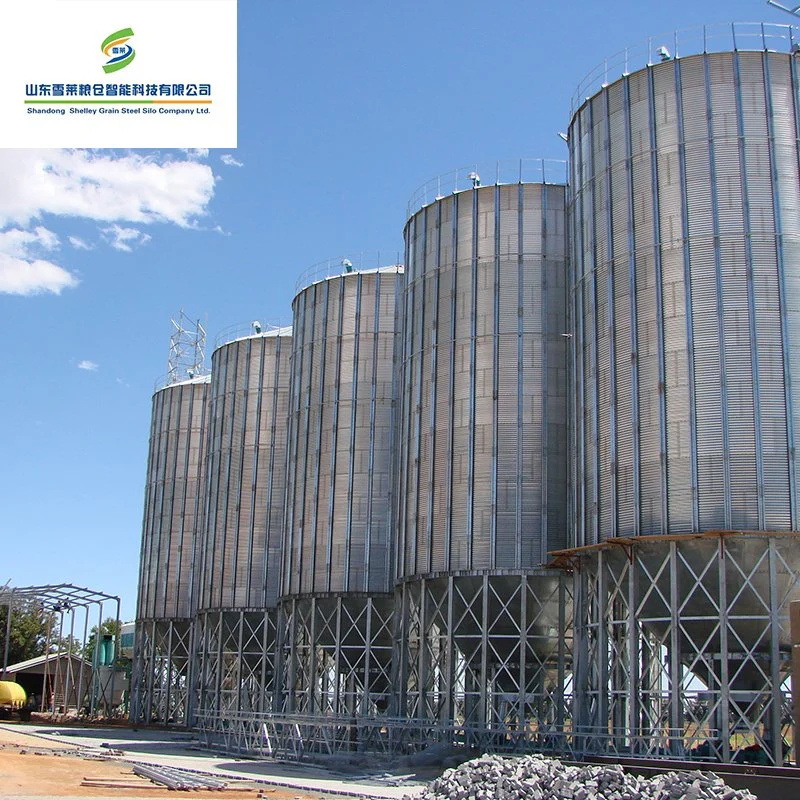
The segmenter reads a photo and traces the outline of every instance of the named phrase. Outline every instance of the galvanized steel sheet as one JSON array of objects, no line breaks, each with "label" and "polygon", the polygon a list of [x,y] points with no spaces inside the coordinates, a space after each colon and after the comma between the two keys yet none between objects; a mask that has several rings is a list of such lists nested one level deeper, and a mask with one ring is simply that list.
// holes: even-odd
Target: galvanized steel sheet
[{"label": "galvanized steel sheet", "polygon": [[399,538],[397,576],[405,577],[445,571],[536,568],[547,560],[547,552],[567,545],[567,366],[565,185],[520,183],[478,187],[436,199],[412,216],[406,226],[406,283],[402,312],[404,328],[400,378],[397,481]]},{"label": "galvanized steel sheet", "polygon": [[289,328],[237,339],[216,349],[212,356],[212,377],[209,400],[207,509],[200,554],[196,608],[200,610],[220,609],[275,608],[279,590],[284,509],[288,412],[289,408],[289,364],[292,342]]},{"label": "galvanized steel sheet", "polygon": [[205,429],[209,383],[207,377],[171,385],[155,393],[153,397],[150,440],[146,483],[137,618],[154,620],[190,617],[191,612],[191,593],[194,565],[194,549],[203,511],[205,466],[204,461]]},{"label": "galvanized steel sheet", "polygon": [[590,544],[609,537],[723,529],[784,531],[798,528],[795,432],[800,422],[800,381],[790,379],[800,360],[800,199],[797,140],[799,127],[797,56],[767,52],[727,52],[670,59],[624,77],[601,90],[578,109],[569,128],[572,182],[570,207],[572,348],[575,428],[573,476],[578,544]]},{"label": "galvanized steel sheet", "polygon": [[371,271],[351,272],[313,283],[298,294],[293,303],[295,333],[292,348],[286,529],[282,596],[336,592],[385,592],[391,589],[391,532],[390,477],[393,413],[393,364],[396,300],[403,278],[401,266]]}]

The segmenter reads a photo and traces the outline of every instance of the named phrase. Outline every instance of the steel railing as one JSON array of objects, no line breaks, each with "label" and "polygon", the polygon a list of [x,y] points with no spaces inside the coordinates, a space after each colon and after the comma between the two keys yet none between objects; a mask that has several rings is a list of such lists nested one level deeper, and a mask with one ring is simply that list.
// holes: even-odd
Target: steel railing
[{"label": "steel railing", "polygon": [[791,53],[797,52],[800,41],[800,28],[791,25],[756,22],[752,23],[743,22],[708,25],[675,30],[666,34],[648,37],[645,42],[627,48],[605,59],[593,68],[581,81],[573,94],[570,106],[570,120],[581,105],[610,83],[627,74],[663,61],[707,53],[737,51],[761,51]]},{"label": "steel railing", "polygon": [[298,293],[313,284],[331,277],[350,273],[377,272],[402,272],[401,255],[398,251],[363,251],[321,261],[311,266],[300,275],[296,282],[295,291]]},{"label": "steel railing", "polygon": [[483,185],[502,185],[522,183],[538,183],[565,184],[567,180],[567,160],[533,158],[522,158],[514,160],[502,160],[494,162],[469,165],[439,175],[427,181],[417,188],[408,202],[405,216],[409,218],[420,209],[443,197]]}]

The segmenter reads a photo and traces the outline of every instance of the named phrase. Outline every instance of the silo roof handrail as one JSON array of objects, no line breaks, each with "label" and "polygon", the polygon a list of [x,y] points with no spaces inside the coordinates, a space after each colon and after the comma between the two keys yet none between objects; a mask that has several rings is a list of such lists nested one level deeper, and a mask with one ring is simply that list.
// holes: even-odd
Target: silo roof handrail
[{"label": "silo roof handrail", "polygon": [[157,378],[154,382],[154,394],[166,388],[183,384],[204,383],[210,383],[211,377],[210,372],[204,368],[202,372],[196,375],[183,377],[176,377],[171,373],[167,373]]},{"label": "silo roof handrail", "polygon": [[323,260],[313,265],[302,273],[297,280],[295,288],[296,294],[311,285],[327,278],[345,274],[371,272],[400,272],[403,268],[400,259],[400,253],[392,251],[369,251]]},{"label": "silo roof handrail", "polygon": [[290,336],[292,330],[291,325],[281,321],[270,320],[263,318],[254,317],[252,321],[234,323],[226,327],[217,333],[214,343],[214,350],[224,345],[237,340],[257,336]]},{"label": "silo roof handrail", "polygon": [[676,30],[659,36],[651,36],[643,43],[629,47],[603,60],[584,77],[573,94],[570,107],[570,121],[580,106],[607,85],[619,78],[653,64],[689,56],[707,53],[737,51],[794,53],[800,44],[800,28],[791,25],[756,22],[750,22],[707,25]]},{"label": "silo roof handrail", "polygon": [[421,185],[412,195],[407,205],[406,212],[407,219],[422,208],[443,197],[473,188],[477,185],[501,185],[525,183],[567,184],[567,160],[532,158],[521,158],[466,166],[439,175]]}]

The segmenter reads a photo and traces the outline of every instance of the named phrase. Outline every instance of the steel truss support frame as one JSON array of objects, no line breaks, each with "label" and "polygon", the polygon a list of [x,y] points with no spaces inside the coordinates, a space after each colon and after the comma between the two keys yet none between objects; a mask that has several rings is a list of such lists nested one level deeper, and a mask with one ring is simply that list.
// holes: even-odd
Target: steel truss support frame
[{"label": "steel truss support frame", "polygon": [[384,716],[374,717],[335,716],[313,716],[305,714],[266,714],[245,713],[226,715],[226,726],[215,726],[212,714],[197,721],[198,738],[204,745],[220,748],[226,752],[300,760],[305,756],[326,756],[353,752],[355,742],[361,752],[388,755],[406,754],[426,747],[434,741],[456,741],[464,729],[457,725],[446,730],[441,726],[432,726]]},{"label": "steel truss support frame", "polygon": [[191,640],[193,628],[192,621],[187,619],[136,620],[136,639],[132,677],[132,694],[131,717],[133,722],[185,725],[189,723],[189,688],[191,684],[192,652]]},{"label": "steel truss support frame", "polygon": [[575,678],[575,743],[578,753],[597,753],[782,765],[788,759],[791,736],[790,696],[784,685],[791,670],[791,641],[789,633],[789,602],[800,598],[800,533],[727,532],[608,540],[604,544],[556,554],[559,559],[570,559],[575,571],[577,660],[581,667]]},{"label": "steel truss support frame", "polygon": [[569,748],[570,690],[572,666],[572,590],[568,575],[558,570],[542,570],[500,574],[495,573],[447,574],[408,580],[398,586],[398,625],[396,630],[397,672],[395,685],[399,687],[396,716],[406,719],[405,733],[416,731],[440,741],[458,742],[488,750],[566,752]]},{"label": "steel truss support frame", "polygon": [[301,715],[307,718],[336,716],[365,718],[383,714],[389,709],[391,690],[392,651],[392,635],[394,618],[394,596],[390,594],[364,594],[346,593],[293,597],[282,600],[279,628],[282,639],[279,645],[282,677],[276,698],[276,706],[282,714]]},{"label": "steel truss support frame", "polygon": [[195,617],[195,684],[193,694],[193,723],[201,728],[210,737],[227,741],[235,718],[262,715],[271,712],[274,692],[276,631],[277,609],[254,611],[228,609],[202,612]]},{"label": "steel truss support frame", "polygon": [[[43,650],[50,655],[44,662],[43,688],[39,710],[44,713],[49,709],[52,718],[73,713],[94,718],[106,718],[119,715],[121,708],[119,689],[124,685],[124,676],[117,664],[119,649],[119,633],[114,634],[113,657],[108,665],[100,655],[100,631],[104,621],[106,603],[113,603],[115,607],[114,619],[118,630],[120,625],[120,597],[69,584],[54,584],[22,587],[0,586],[0,606],[6,606],[6,626],[0,679],[5,679],[8,662],[11,616],[16,607],[21,606],[49,616]],[[97,622],[91,634],[95,636],[94,654],[91,663],[80,658],[77,653],[89,643],[91,619],[95,613]]]},{"label": "steel truss support frame", "polygon": [[364,718],[353,716],[313,716],[306,714],[243,714],[226,714],[226,725],[215,726],[214,716],[210,715],[198,720],[198,736],[204,745],[221,747],[225,752],[246,754],[252,756],[265,756],[300,760],[305,755],[325,756],[353,752],[356,746],[360,752],[391,755],[402,751],[396,744],[405,742],[409,737],[404,735],[406,726],[402,721],[391,720],[384,716]]}]

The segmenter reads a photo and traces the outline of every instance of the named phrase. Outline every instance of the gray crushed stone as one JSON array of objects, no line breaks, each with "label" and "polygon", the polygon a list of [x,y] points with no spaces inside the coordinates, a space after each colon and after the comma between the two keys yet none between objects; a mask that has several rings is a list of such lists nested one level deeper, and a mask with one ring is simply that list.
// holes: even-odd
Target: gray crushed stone
[{"label": "gray crushed stone", "polygon": [[[492,755],[484,755],[447,771],[429,784],[414,800],[758,800],[748,789],[732,789],[720,777],[709,771],[671,772],[648,778],[626,774],[619,765],[598,766],[594,765],[572,766],[562,764],[559,760],[537,755],[515,758]],[[407,794],[403,800],[412,800]]]}]

